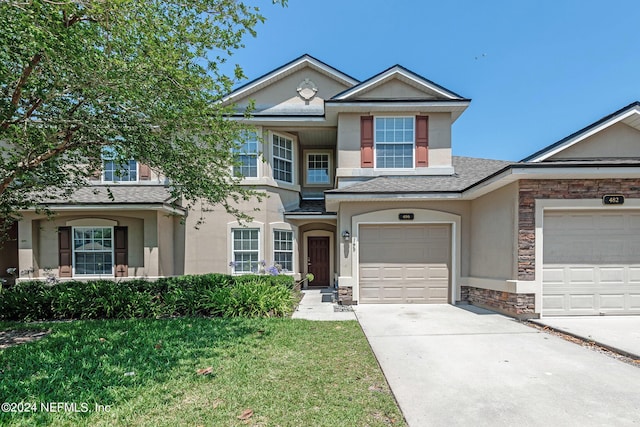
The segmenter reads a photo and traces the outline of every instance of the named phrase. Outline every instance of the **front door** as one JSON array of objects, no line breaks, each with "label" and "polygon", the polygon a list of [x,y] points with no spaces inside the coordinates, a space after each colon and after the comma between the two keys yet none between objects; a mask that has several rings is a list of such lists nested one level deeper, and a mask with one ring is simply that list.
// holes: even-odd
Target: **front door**
[{"label": "front door", "polygon": [[309,285],[326,287],[330,286],[330,262],[329,237],[308,237],[308,272],[314,275],[314,279]]}]

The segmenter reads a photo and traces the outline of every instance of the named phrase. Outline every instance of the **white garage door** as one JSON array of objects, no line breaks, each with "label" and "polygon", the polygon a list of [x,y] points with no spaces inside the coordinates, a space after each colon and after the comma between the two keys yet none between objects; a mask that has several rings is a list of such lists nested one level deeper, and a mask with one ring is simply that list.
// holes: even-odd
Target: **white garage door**
[{"label": "white garage door", "polygon": [[574,212],[548,212],[544,214],[543,243],[543,315],[635,314],[640,313],[640,211]]},{"label": "white garage door", "polygon": [[448,303],[450,291],[450,225],[362,225],[359,231],[359,303]]}]

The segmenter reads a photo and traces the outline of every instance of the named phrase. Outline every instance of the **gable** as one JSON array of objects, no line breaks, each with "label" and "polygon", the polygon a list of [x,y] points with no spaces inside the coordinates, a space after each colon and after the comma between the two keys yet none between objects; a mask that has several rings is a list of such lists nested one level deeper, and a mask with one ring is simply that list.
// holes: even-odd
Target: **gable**
[{"label": "gable", "polygon": [[584,159],[605,158],[623,158],[640,157],[638,152],[636,131],[640,132],[640,102],[636,101],[553,144],[525,158],[520,162],[542,162],[550,160]]},{"label": "gable", "polygon": [[396,65],[374,76],[359,84],[357,84],[345,91],[336,95],[333,99],[334,101],[351,102],[361,99],[391,100],[403,98],[388,97],[389,94],[404,94],[409,96],[408,100],[412,100],[431,101],[435,100],[454,101],[467,101],[459,95],[399,65]]},{"label": "gable", "polygon": [[563,150],[548,158],[549,161],[558,160],[604,159],[609,158],[640,158],[640,130],[620,122],[593,135]]},{"label": "gable", "polygon": [[448,99],[437,93],[424,87],[419,88],[402,81],[398,78],[394,78],[383,82],[359,94],[351,99],[356,100],[393,99],[406,99],[427,100]]},{"label": "gable", "polygon": [[238,110],[244,110],[251,100],[255,103],[253,113],[255,115],[279,115],[283,114],[296,115],[312,115],[324,113],[324,101],[349,88],[349,86],[332,78],[310,66],[306,66],[290,74],[280,78],[272,83],[253,92],[248,95],[235,100]]}]

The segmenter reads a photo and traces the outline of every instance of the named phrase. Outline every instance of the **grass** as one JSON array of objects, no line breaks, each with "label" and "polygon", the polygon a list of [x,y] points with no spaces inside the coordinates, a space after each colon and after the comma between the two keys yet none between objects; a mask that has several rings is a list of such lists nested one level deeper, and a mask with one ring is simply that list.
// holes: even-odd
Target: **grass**
[{"label": "grass", "polygon": [[[315,322],[287,319],[226,319],[179,318],[160,320],[104,320],[26,324],[0,323],[0,328],[51,329],[51,334],[41,340],[0,350],[0,402],[34,402],[38,408],[36,413],[0,413],[0,425],[24,426],[43,425],[77,426],[147,425],[151,426],[202,425],[230,426],[239,425],[270,426],[353,426],[404,425],[403,419],[365,338],[357,322]],[[75,403],[78,410],[83,410],[83,402],[89,409],[87,413],[41,411],[41,404],[49,402]],[[237,418],[249,408],[254,413],[245,421]],[[211,374],[201,375],[196,370],[210,368]],[[95,412],[96,403],[110,410]]]}]

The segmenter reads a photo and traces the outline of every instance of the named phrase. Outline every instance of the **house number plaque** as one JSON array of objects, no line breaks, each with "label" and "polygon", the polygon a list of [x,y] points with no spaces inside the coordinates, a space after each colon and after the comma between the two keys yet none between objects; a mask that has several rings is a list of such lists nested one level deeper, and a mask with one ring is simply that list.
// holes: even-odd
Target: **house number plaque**
[{"label": "house number plaque", "polygon": [[625,200],[623,195],[604,195],[603,198],[603,204],[606,205],[620,205],[624,204],[624,200]]},{"label": "house number plaque", "polygon": [[414,220],[414,214],[412,213],[400,213],[399,216],[399,220]]}]

